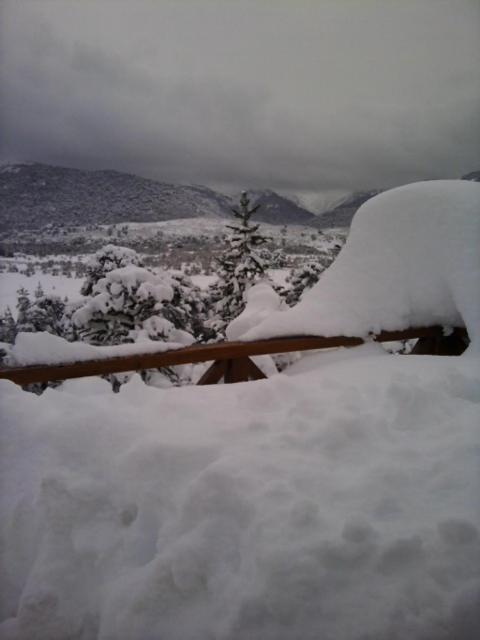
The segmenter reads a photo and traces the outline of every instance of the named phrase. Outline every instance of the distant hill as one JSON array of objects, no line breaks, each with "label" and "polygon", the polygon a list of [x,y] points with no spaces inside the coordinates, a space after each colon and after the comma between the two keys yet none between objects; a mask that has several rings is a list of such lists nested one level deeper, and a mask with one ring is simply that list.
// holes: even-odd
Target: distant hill
[{"label": "distant hill", "polygon": [[[114,224],[130,222],[149,222],[198,217],[228,218],[232,215],[231,208],[239,201],[202,186],[187,186],[168,184],[134,175],[110,170],[86,171],[37,163],[24,163],[0,167],[0,223],[4,230],[34,229],[52,225],[74,226],[96,224]],[[311,224],[315,219],[314,214],[272,191],[252,192],[252,199],[263,205],[256,215],[256,220],[277,224]]]}]

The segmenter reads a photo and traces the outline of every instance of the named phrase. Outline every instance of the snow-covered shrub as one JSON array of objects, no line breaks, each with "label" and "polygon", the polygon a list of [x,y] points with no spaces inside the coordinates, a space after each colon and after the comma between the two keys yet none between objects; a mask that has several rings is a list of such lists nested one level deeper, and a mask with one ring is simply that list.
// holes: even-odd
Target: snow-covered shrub
[{"label": "snow-covered shrub", "polygon": [[89,260],[86,267],[86,279],[82,286],[81,291],[82,295],[88,296],[92,294],[94,286],[111,271],[130,265],[134,265],[142,267],[144,266],[141,258],[135,250],[124,247],[108,244],[94,254]]},{"label": "snow-covered shrub", "polygon": [[205,299],[205,295],[198,286],[195,285],[189,277],[180,271],[170,271],[169,275],[171,279],[170,283],[173,289],[173,296],[171,300],[168,304],[164,304],[163,311],[164,317],[171,321],[178,328],[180,328],[192,334],[198,340],[204,339],[207,304]]},{"label": "snow-covered shrub", "polygon": [[245,307],[245,301],[244,294],[251,286],[260,280],[266,278],[266,271],[270,265],[270,254],[263,246],[268,239],[259,232],[259,225],[252,225],[249,220],[261,205],[257,205],[251,208],[247,193],[243,192],[240,201],[240,209],[231,209],[239,222],[226,226],[232,232],[226,237],[227,248],[217,260],[217,270],[218,280],[210,287],[211,314],[208,326],[218,333],[223,333],[227,324],[234,318],[240,314]]},{"label": "snow-covered shrub", "polygon": [[[72,318],[81,339],[94,345],[112,345],[150,340],[188,344],[194,341],[193,335],[186,330],[186,307],[182,308],[182,300],[179,282],[165,272],[157,273],[132,264],[110,271],[92,287],[93,296],[74,312]],[[175,368],[163,368],[161,375],[172,382],[179,382],[179,376]],[[144,378],[149,382],[152,378],[151,374],[144,374]],[[118,381],[118,375],[111,378]]]},{"label": "snow-covered shrub", "polygon": [[53,294],[45,294],[39,282],[35,293],[35,299],[30,305],[28,312],[29,319],[32,326],[32,331],[37,332],[41,332],[45,331],[55,335],[63,336],[63,331],[64,325],[63,320],[66,302],[58,296]]}]

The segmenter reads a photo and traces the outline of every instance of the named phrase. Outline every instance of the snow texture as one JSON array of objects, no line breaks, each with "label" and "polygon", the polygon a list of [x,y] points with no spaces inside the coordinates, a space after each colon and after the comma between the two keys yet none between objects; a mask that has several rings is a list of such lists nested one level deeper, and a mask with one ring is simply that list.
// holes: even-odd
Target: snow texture
[{"label": "snow texture", "polygon": [[256,383],[158,390],[144,385],[137,376],[115,396],[101,379],[70,381],[37,397],[8,382],[1,382],[3,426],[0,435],[2,499],[0,505],[2,588],[0,637],[4,640],[214,640],[471,640],[479,636],[480,552],[478,497],[479,469],[478,427],[480,378],[477,357],[390,356],[372,344],[354,349],[307,356],[284,374]]},{"label": "snow texture", "polygon": [[249,340],[287,335],[332,335],[365,336],[371,332],[437,324],[448,326],[466,325],[472,344],[469,351],[480,350],[480,187],[477,183],[458,180],[444,180],[415,183],[387,191],[366,202],[356,213],[346,245],[336,260],[312,289],[306,292],[297,306],[285,312],[273,314],[260,325],[245,334],[242,339]]}]

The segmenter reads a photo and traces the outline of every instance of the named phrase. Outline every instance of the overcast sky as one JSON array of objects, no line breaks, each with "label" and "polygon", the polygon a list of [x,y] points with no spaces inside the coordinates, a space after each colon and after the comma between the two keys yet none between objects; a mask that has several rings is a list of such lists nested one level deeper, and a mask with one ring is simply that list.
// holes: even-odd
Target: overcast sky
[{"label": "overcast sky", "polygon": [[1,162],[30,160],[83,168],[112,168],[172,182],[207,184],[228,191],[250,187],[265,187],[307,195],[313,203],[317,193],[393,186],[415,180],[457,176],[480,167],[480,2],[476,0],[99,0],[0,0]]}]

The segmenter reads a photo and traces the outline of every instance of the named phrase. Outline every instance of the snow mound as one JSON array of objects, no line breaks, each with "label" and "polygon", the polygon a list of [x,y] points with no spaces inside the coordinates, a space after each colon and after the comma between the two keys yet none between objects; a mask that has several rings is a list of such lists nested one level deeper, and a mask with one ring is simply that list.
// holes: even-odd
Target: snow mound
[{"label": "snow mound", "polygon": [[472,341],[471,351],[480,349],[480,184],[459,180],[444,180],[415,183],[387,191],[367,201],[356,213],[346,245],[337,259],[312,289],[306,292],[297,306],[285,312],[273,314],[262,323],[241,337],[246,340],[292,335],[333,335],[364,336],[384,330],[398,330],[412,326],[442,325],[446,326],[465,325]]},{"label": "snow mound", "polygon": [[258,325],[273,312],[279,310],[282,306],[282,301],[280,297],[274,290],[271,285],[266,282],[260,282],[246,291],[245,295],[246,307],[226,328],[226,335],[227,339],[232,341],[237,339],[248,330]]},{"label": "snow mound", "polygon": [[86,379],[68,382],[59,390],[48,389],[41,397],[26,393],[8,382],[2,382],[0,544],[2,585],[0,637],[4,640],[201,640],[367,640],[469,640],[480,636],[477,602],[480,593],[478,487],[478,425],[480,380],[477,358],[396,357],[385,354],[377,344],[329,355],[329,365],[318,368],[318,356],[311,356],[314,370],[247,384],[170,389],[162,392],[144,385],[138,376],[114,395],[104,380]]}]

